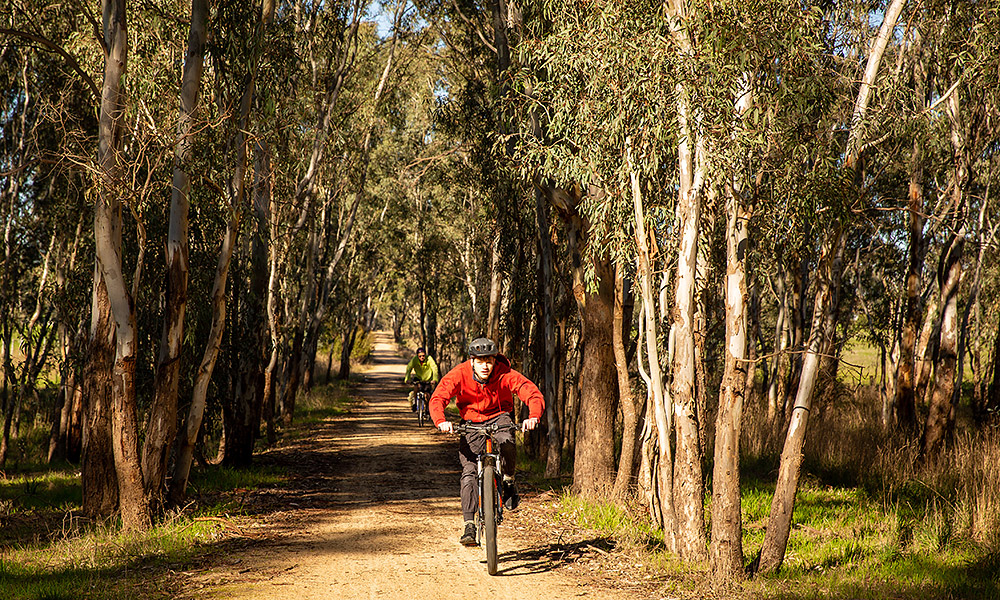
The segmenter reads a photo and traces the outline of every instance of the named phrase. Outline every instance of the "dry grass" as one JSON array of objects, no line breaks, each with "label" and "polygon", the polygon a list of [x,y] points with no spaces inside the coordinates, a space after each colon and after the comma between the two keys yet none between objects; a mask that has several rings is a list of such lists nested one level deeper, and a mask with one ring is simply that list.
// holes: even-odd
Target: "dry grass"
[{"label": "dry grass", "polygon": [[[827,598],[921,600],[928,598],[996,599],[1000,584],[997,578],[997,506],[1000,501],[1000,435],[990,430],[958,437],[945,458],[935,466],[919,466],[916,442],[900,434],[884,432],[878,422],[878,398],[868,387],[850,388],[841,384],[815,405],[804,452],[806,458],[796,500],[793,525],[782,570],[777,576],[757,577],[721,592],[713,587],[708,566],[683,563],[664,549],[661,536],[640,504],[588,502],[569,494],[560,496],[558,513],[562,520],[591,532],[584,537],[605,540],[614,552],[641,566],[625,572],[643,574],[645,584],[634,590],[637,597],[662,598],[790,599]],[[761,403],[747,406],[744,421],[742,495],[744,559],[749,563],[761,547],[768,519],[783,432],[766,423],[766,409]]]},{"label": "dry grass", "polygon": [[[901,522],[913,521],[938,532],[937,537],[949,542],[973,544],[988,553],[1000,551],[1000,429],[993,427],[978,428],[969,423],[959,424],[959,430],[943,455],[934,461],[919,461],[919,437],[896,430],[885,430],[880,426],[878,394],[872,386],[850,388],[838,383],[814,404],[804,451],[804,470],[825,485],[859,487],[894,511]],[[783,441],[784,432],[767,423],[765,406],[752,406],[746,412],[742,443],[745,459],[749,464],[761,464],[776,468]]]},{"label": "dry grass", "polygon": [[977,543],[993,548],[1000,548],[1000,430],[991,428],[981,432],[961,434],[958,438],[952,453],[952,467],[946,471],[957,479],[956,514],[960,515],[962,525],[966,525],[968,536]]}]

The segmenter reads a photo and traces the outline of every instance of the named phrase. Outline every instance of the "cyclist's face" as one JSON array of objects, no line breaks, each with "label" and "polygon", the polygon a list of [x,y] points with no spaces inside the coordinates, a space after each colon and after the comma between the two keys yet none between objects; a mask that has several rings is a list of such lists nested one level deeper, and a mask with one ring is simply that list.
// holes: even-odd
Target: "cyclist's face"
[{"label": "cyclist's face", "polygon": [[472,357],[472,366],[477,377],[482,380],[488,379],[495,365],[495,356],[489,356],[485,357]]},{"label": "cyclist's face", "polygon": [[419,361],[422,363],[426,361],[426,354],[424,353],[418,353],[417,356]]}]

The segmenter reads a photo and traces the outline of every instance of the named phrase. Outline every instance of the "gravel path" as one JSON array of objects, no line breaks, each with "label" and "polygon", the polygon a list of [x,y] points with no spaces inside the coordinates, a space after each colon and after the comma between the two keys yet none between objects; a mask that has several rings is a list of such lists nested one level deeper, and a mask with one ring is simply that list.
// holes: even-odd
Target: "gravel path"
[{"label": "gravel path", "polygon": [[464,547],[458,543],[462,523],[458,494],[457,438],[437,433],[433,426],[419,427],[408,406],[401,380],[406,366],[387,333],[379,333],[373,362],[359,391],[364,401],[349,414],[329,419],[261,457],[261,461],[283,465],[293,475],[291,485],[254,493],[248,512],[261,505],[240,543],[234,545],[207,570],[190,574],[183,598],[321,599],[393,599],[422,600],[534,598],[616,600],[635,597],[609,579],[585,573],[588,551],[596,560],[610,555],[598,539],[567,544],[560,532],[540,530],[547,526],[537,519],[539,506],[552,500],[551,494],[522,493],[522,509],[507,515],[499,536],[500,565],[497,577],[487,575],[484,549]]}]

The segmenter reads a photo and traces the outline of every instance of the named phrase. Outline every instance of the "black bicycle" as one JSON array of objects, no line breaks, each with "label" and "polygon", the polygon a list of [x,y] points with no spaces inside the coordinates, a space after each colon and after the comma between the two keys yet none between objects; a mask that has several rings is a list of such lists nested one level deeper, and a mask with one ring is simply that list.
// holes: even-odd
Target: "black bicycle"
[{"label": "black bicycle", "polygon": [[454,426],[454,432],[463,435],[476,432],[487,436],[483,451],[477,455],[478,508],[476,518],[477,529],[486,549],[488,573],[494,576],[497,572],[497,529],[503,518],[503,501],[501,495],[502,476],[500,468],[501,462],[499,451],[499,444],[495,442],[495,435],[503,431],[515,432],[519,429],[514,425],[463,423]]},{"label": "black bicycle", "polygon": [[412,381],[414,387],[414,391],[416,410],[418,421],[418,426],[424,426],[425,422],[430,422],[430,416],[427,401],[432,391],[433,383],[417,379]]}]

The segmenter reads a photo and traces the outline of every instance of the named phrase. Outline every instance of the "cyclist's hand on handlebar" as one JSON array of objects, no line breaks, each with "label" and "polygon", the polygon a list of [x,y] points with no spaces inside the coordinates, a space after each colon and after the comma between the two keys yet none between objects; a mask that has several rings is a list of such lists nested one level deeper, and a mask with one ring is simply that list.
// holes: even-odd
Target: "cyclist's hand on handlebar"
[{"label": "cyclist's hand on handlebar", "polygon": [[537,418],[530,418],[523,421],[521,429],[525,432],[532,430],[537,426],[539,419]]},{"label": "cyclist's hand on handlebar", "polygon": [[440,431],[446,433],[454,433],[454,428],[452,422],[446,420],[441,423],[437,426]]}]

